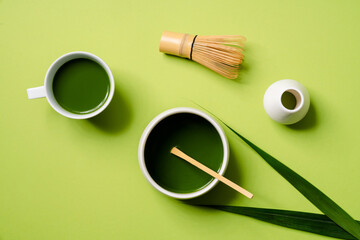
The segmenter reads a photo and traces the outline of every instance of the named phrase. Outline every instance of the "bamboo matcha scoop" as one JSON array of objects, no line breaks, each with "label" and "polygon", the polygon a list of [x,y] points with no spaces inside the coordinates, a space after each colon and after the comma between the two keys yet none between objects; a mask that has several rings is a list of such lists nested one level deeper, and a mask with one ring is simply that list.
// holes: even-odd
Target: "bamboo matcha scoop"
[{"label": "bamboo matcha scoop", "polygon": [[222,182],[235,190],[247,197],[251,199],[254,195],[243,188],[234,183],[228,179],[209,168],[184,153],[176,147],[171,148],[171,153],[185,160],[208,174]]}]

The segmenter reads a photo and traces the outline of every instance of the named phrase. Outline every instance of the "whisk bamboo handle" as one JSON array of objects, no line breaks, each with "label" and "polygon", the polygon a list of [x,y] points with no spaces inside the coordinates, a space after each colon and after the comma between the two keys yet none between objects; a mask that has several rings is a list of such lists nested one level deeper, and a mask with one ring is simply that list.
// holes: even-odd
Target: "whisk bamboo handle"
[{"label": "whisk bamboo handle", "polygon": [[167,31],[164,31],[161,37],[159,51],[165,53],[178,56],[181,57],[188,58],[190,59],[191,50],[195,36],[193,35],[186,34]]}]

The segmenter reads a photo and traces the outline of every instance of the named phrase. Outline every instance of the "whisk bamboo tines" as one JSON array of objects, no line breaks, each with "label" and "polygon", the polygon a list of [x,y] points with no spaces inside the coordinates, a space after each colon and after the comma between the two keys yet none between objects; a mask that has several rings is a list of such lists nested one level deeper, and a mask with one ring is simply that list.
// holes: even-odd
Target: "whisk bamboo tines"
[{"label": "whisk bamboo tines", "polygon": [[205,36],[191,35],[187,34],[164,31],[161,38],[159,51],[165,53],[170,54],[190,59],[203,65],[229,79],[234,79],[238,77],[238,72],[243,59],[243,44],[246,39],[242,36],[238,35]]}]

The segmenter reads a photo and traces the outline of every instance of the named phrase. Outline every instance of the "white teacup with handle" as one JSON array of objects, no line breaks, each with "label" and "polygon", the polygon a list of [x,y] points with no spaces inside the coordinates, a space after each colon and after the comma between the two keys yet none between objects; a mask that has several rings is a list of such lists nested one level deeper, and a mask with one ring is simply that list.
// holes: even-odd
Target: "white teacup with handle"
[{"label": "white teacup with handle", "polygon": [[[87,119],[95,116],[99,114],[106,109],[106,108],[110,103],[114,94],[115,86],[114,79],[111,71],[107,64],[100,58],[93,54],[86,52],[77,51],[68,53],[60,57],[52,63],[47,72],[45,77],[44,86],[32,88],[27,89],[28,97],[30,99],[43,98],[45,97],[53,109],[62,115],[69,118],[76,119]],[[78,60],[76,59],[81,59],[90,60],[95,63],[103,69],[106,73],[108,80],[108,86],[106,91],[106,95],[104,99],[97,107],[97,108],[87,112],[74,112],[67,109],[58,102],[54,93],[53,82],[58,70],[66,64],[73,60]],[[81,87],[82,91],[81,94],[86,94],[86,84]]]}]

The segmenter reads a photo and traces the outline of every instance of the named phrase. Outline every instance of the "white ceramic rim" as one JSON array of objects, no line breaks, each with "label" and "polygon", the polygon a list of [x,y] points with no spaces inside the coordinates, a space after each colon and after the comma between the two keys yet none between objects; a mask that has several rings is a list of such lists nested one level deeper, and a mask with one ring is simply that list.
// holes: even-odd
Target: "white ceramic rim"
[{"label": "white ceramic rim", "polygon": [[[46,74],[44,83],[46,98],[53,109],[62,115],[69,118],[76,119],[85,119],[93,117],[97,115],[103,111],[110,103],[112,99],[114,94],[115,86],[113,75],[110,69],[106,63],[100,58],[93,54],[86,52],[78,51],[74,51],[76,52],[71,52],[63,55],[53,62],[49,68]],[[69,61],[78,58],[84,58],[89,59],[94,61],[103,67],[107,74],[109,78],[110,84],[110,89],[106,100],[100,108],[93,112],[88,113],[84,114],[78,114],[72,113],[66,110],[59,105],[56,100],[53,94],[52,83],[57,70],[65,63]]]},{"label": "white ceramic rim", "polygon": [[[280,95],[280,99],[279,99],[282,109],[290,113],[294,113],[300,111],[302,108],[304,104],[304,98],[303,94],[299,89],[293,88],[286,88]],[[295,97],[296,101],[296,107],[293,109],[289,109],[284,106],[281,99],[283,95],[285,92],[289,92]],[[295,91],[300,97],[300,104],[298,104],[298,100],[294,94],[290,91]]]},{"label": "white ceramic rim", "polygon": [[197,109],[185,107],[180,107],[167,110],[163,112],[154,118],[148,125],[145,129],[142,135],[139,143],[138,152],[138,157],[141,170],[144,175],[150,184],[156,189],[164,194],[174,198],[181,199],[189,199],[197,197],[202,195],[206,193],[212,189],[218,183],[218,179],[213,179],[208,185],[201,189],[195,192],[189,193],[177,193],[166,190],[155,182],[150,175],[146,167],[144,153],[146,142],[149,135],[156,125],[164,119],[172,115],[183,113],[189,113],[197,115],[202,117],[211,123],[215,128],[219,134],[220,137],[223,144],[223,162],[221,167],[218,173],[222,176],[225,172],[228,164],[229,158],[229,144],[227,139],[225,133],[220,125],[211,117],[207,114]]}]

